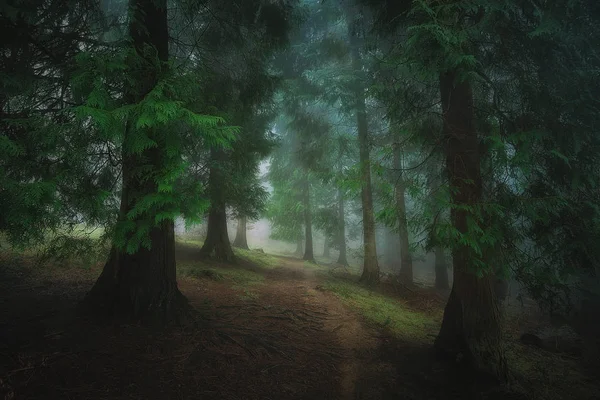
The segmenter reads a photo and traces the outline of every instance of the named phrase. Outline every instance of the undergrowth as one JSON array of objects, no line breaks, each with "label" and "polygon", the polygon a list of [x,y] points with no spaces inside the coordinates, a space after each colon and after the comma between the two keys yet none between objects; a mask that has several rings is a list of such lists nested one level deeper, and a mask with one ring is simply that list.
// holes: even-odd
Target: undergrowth
[{"label": "undergrowth", "polygon": [[533,395],[532,399],[555,400],[561,400],[566,398],[581,399],[597,399],[600,388],[597,382],[593,382],[591,377],[583,370],[578,359],[567,354],[555,353],[521,344],[516,337],[507,337],[505,341],[506,345],[506,355],[509,366],[519,382]]}]

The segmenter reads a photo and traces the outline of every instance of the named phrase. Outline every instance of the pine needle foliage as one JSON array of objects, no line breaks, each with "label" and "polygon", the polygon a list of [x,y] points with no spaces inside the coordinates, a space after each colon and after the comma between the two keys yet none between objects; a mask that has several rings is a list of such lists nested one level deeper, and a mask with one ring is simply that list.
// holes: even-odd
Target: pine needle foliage
[{"label": "pine needle foliage", "polygon": [[[186,146],[194,142],[213,147],[229,148],[236,138],[240,128],[226,125],[223,116],[198,113],[191,108],[197,100],[191,97],[196,94],[188,89],[197,75],[183,74],[168,64],[160,69],[161,73],[157,82],[140,101],[132,103],[122,96],[122,88],[128,85],[129,76],[136,73],[148,59],[141,59],[129,47],[112,54],[83,54],[78,58],[79,72],[72,82],[85,97],[84,104],[74,109],[80,123],[98,132],[99,136],[114,144],[123,158],[135,157],[141,161],[128,174],[141,183],[147,182],[154,190],[136,198],[125,219],[120,219],[114,229],[114,241],[116,246],[130,253],[136,252],[140,246],[149,248],[151,244],[149,234],[153,227],[158,226],[165,220],[173,220],[182,214],[192,220],[197,220],[206,210],[208,203],[203,195],[202,182],[192,183],[186,176],[189,165],[185,159]],[[160,154],[161,160],[160,169],[152,166],[147,158],[150,150]]]}]

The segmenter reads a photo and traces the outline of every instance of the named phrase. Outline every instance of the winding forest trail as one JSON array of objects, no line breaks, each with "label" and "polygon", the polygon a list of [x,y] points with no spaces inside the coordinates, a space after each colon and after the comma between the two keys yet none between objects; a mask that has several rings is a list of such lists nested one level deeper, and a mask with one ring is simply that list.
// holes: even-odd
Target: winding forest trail
[{"label": "winding forest trail", "polygon": [[[386,398],[383,392],[392,380],[395,369],[392,365],[379,359],[377,352],[379,332],[364,323],[360,316],[344,305],[336,296],[321,289],[321,282],[313,269],[305,266],[303,261],[294,258],[280,257],[281,263],[279,267],[265,272],[265,281],[254,293],[255,300],[249,299],[236,300],[236,296],[227,296],[228,301],[225,305],[218,289],[212,293],[210,289],[196,297],[185,284],[182,288],[194,306],[199,310],[206,302],[207,297],[213,299],[213,312],[223,309],[235,310],[225,326],[220,327],[238,346],[248,351],[254,359],[256,368],[267,373],[268,380],[281,381],[280,394],[260,398],[319,399],[379,399]],[[268,357],[261,357],[261,349],[271,353]]]}]

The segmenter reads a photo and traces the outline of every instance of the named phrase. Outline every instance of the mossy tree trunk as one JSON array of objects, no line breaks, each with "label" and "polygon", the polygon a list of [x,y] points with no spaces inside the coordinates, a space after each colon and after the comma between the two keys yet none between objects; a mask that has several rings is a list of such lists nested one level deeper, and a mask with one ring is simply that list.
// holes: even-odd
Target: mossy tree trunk
[{"label": "mossy tree trunk", "polygon": [[307,176],[306,178],[305,176],[303,184],[304,189],[303,194],[304,212],[305,242],[305,247],[304,252],[303,259],[311,262],[315,262],[314,255],[313,243],[312,228],[312,214],[310,192],[310,184]]},{"label": "mossy tree trunk", "polygon": [[236,236],[234,241],[233,246],[243,249],[249,249],[247,242],[247,218],[243,216],[238,218],[238,222],[236,232]]},{"label": "mossy tree trunk", "polygon": [[[117,316],[132,320],[161,325],[181,321],[188,311],[187,301],[177,287],[176,274],[174,220],[166,220],[149,231],[151,249],[141,247],[133,253],[129,254],[113,245],[107,262],[100,276],[86,297],[84,304],[95,313],[110,316]],[[167,0],[130,0],[129,6],[132,16],[129,28],[129,32],[136,53],[133,57],[144,59],[142,64],[134,60],[139,69],[132,73],[132,80],[124,95],[129,104],[137,103],[155,87],[162,68],[166,68],[168,57]],[[157,185],[151,177],[146,178],[134,171],[149,167],[154,171],[161,170],[164,166],[166,155],[163,146],[163,135],[148,128],[144,133],[157,142],[159,146],[144,151],[140,154],[133,154],[124,150],[122,161],[122,187],[119,220],[125,221],[128,214],[140,199],[157,191]],[[136,133],[129,122],[125,133],[124,148]],[[155,53],[148,58],[147,47],[155,49]],[[164,63],[158,67],[154,60],[155,56]]]},{"label": "mossy tree trunk", "polygon": [[206,239],[200,253],[202,257],[210,257],[226,263],[234,263],[236,260],[229,238],[227,224],[226,204],[223,189],[224,176],[222,169],[225,168],[223,163],[225,156],[222,149],[213,148],[211,151],[211,162],[208,185],[211,203],[208,216],[208,223]]},{"label": "mossy tree trunk", "polygon": [[[501,326],[501,316],[493,288],[494,274],[487,274],[480,278],[474,272],[473,260],[475,256],[467,245],[453,247],[453,284],[450,296],[445,309],[441,328],[434,345],[440,353],[455,357],[461,353],[467,362],[477,370],[484,372],[502,381],[508,378],[506,359],[502,343]],[[482,199],[482,186],[477,132],[474,125],[473,95],[470,84],[466,81],[458,82],[456,71],[449,71],[440,75],[440,86],[443,114],[443,131],[446,154],[446,164],[452,190],[452,203],[459,207],[452,207],[451,219],[454,226],[460,233],[467,233],[470,213],[464,206],[473,207]]]},{"label": "mossy tree trunk", "polygon": [[401,262],[399,275],[402,281],[409,283],[413,283],[413,268],[412,257],[410,250],[408,231],[408,223],[406,215],[406,205],[405,194],[406,190],[403,175],[403,170],[401,148],[399,144],[400,138],[396,136],[394,145],[393,154],[394,169],[396,173],[394,186],[396,209],[399,227],[398,232],[400,244],[401,258]]}]

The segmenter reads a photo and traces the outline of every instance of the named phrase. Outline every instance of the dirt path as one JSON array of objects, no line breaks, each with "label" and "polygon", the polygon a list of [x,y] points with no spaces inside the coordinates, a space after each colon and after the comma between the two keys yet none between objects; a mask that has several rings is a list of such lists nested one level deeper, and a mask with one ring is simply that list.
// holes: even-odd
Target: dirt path
[{"label": "dirt path", "polygon": [[[280,258],[281,266],[273,269],[262,269],[246,264],[235,267],[221,266],[221,271],[231,268],[264,275],[264,282],[253,287],[232,285],[230,281],[185,278],[180,281],[180,287],[197,312],[189,325],[157,333],[137,325],[102,323],[76,316],[75,309],[78,302],[93,283],[100,269],[84,273],[66,270],[36,280],[36,274],[23,274],[26,268],[0,268],[0,317],[0,399],[111,399],[296,400],[354,400],[487,398],[507,399],[504,395],[482,397],[480,390],[466,373],[432,361],[430,344],[399,342],[379,329],[371,326],[333,294],[321,289],[322,282],[312,269],[296,259]],[[0,267],[7,261],[0,259]]]},{"label": "dirt path", "polygon": [[[371,388],[361,388],[359,383],[362,378],[361,373],[366,370],[384,370],[393,371],[393,367],[376,359],[376,352],[379,342],[377,338],[378,333],[364,324],[358,315],[342,304],[340,300],[330,293],[320,290],[320,283],[314,271],[304,266],[302,261],[294,259],[282,259],[283,263],[281,268],[268,275],[268,279],[262,291],[265,298],[274,301],[285,301],[295,313],[309,315],[316,312],[319,328],[325,336],[333,336],[332,348],[336,348],[343,355],[343,361],[336,367],[340,374],[340,388],[339,399],[374,398],[381,398],[380,382],[372,382]],[[312,357],[319,357],[317,348]]]},{"label": "dirt path", "polygon": [[[385,399],[383,392],[393,379],[394,368],[389,364],[378,359],[377,348],[379,343],[378,332],[364,324],[359,316],[345,306],[333,295],[320,289],[320,282],[312,269],[305,267],[301,260],[281,257],[281,267],[265,272],[265,282],[256,292],[256,300],[237,300],[239,296],[229,296],[225,304],[221,291],[208,290],[197,296],[190,293],[191,288],[184,287],[185,293],[197,308],[201,308],[207,297],[214,300],[211,309],[215,318],[223,308],[233,310],[226,319],[228,324],[219,328],[242,348],[250,351],[256,367],[269,372],[268,381],[282,381],[277,391],[281,390],[282,394],[271,398],[341,399]],[[261,347],[271,353],[271,357],[265,358],[259,355]],[[271,386],[265,380],[261,386]]]}]

